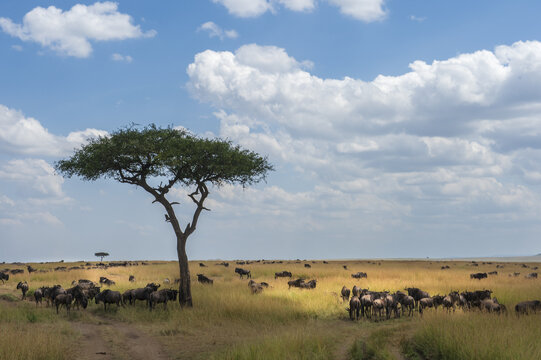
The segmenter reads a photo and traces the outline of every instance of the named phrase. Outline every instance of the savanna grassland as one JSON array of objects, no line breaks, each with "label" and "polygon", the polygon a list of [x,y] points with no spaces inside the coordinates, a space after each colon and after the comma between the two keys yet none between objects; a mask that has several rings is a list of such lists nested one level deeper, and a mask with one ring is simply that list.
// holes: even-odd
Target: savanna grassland
[{"label": "savanna grassland", "polygon": [[[32,295],[34,288],[56,284],[69,288],[73,280],[88,279],[97,282],[102,275],[117,282],[110,289],[122,292],[131,288],[143,287],[150,282],[162,283],[162,287],[175,287],[172,283],[178,275],[178,265],[174,262],[150,262],[146,265],[67,271],[51,271],[58,266],[81,266],[85,263],[65,263],[31,264],[35,269],[48,271],[29,274],[24,266],[4,264],[0,268],[25,268],[25,274],[11,275],[9,281],[0,286],[0,359],[130,359],[135,358],[176,359],[479,359],[541,359],[541,315],[515,316],[513,308],[518,301],[541,299],[541,280],[523,278],[536,264],[526,264],[531,268],[525,268],[519,263],[496,263],[472,266],[471,262],[389,261],[330,261],[327,265],[321,261],[287,262],[270,264],[254,263],[238,266],[251,270],[254,280],[268,282],[271,286],[260,294],[252,295],[245,279],[241,280],[234,271],[235,261],[228,267],[216,265],[221,261],[202,261],[208,267],[199,267],[199,261],[190,263],[194,308],[182,310],[177,303],[169,303],[166,310],[160,304],[151,313],[141,301],[136,306],[116,307],[104,311],[103,306],[91,303],[86,310],[73,309],[69,315],[64,308],[58,313],[44,304],[36,308]],[[351,321],[339,294],[343,284],[350,288],[354,285],[376,291],[393,291],[416,286],[434,295],[466,290],[491,289],[501,304],[505,304],[509,311],[503,315],[458,310],[454,313],[430,309],[421,317],[417,314],[378,322],[367,320]],[[314,290],[288,288],[287,278],[274,279],[274,273],[284,270],[292,272],[294,278],[318,279]],[[15,289],[17,282],[27,280],[30,288],[27,301],[20,301],[21,293]],[[470,279],[469,273],[495,271],[499,273],[481,281]],[[213,285],[197,284],[197,273],[202,273],[215,280]],[[367,272],[368,279],[355,280],[350,275],[359,271]],[[128,282],[129,275],[135,275],[136,283]],[[507,276],[514,272],[521,272],[519,277]],[[441,270],[442,265],[449,265],[451,269]],[[164,278],[171,279],[171,284],[164,284]],[[308,262],[312,268],[303,267]],[[505,267],[496,269],[497,264]]]}]

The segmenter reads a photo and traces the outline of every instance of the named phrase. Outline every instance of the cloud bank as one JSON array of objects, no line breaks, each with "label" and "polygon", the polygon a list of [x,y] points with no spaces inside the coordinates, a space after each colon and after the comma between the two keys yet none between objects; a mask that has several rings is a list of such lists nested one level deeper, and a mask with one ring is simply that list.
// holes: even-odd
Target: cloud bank
[{"label": "cloud bank", "polygon": [[482,50],[431,63],[416,61],[410,64],[411,71],[399,76],[379,76],[371,81],[349,78],[323,79],[305,70],[301,62],[288,55],[284,49],[270,46],[246,45],[233,52],[208,50],[197,54],[187,70],[190,79],[188,86],[194,97],[215,107],[220,124],[220,135],[269,156],[280,167],[292,168],[315,184],[301,193],[289,191],[287,196],[307,199],[303,214],[311,214],[306,221],[316,224],[318,218],[336,217],[359,223],[372,229],[406,228],[415,224],[427,227],[440,222],[457,225],[487,227],[512,222],[537,221],[541,212],[539,191],[541,147],[541,42],[523,41],[496,47],[493,51]]},{"label": "cloud bank", "polygon": [[84,58],[89,57],[92,52],[91,42],[121,40],[155,36],[157,31],[151,30],[146,32],[142,31],[139,25],[133,25],[131,16],[118,12],[118,4],[111,2],[98,2],[89,6],[77,4],[67,11],[51,6],[47,8],[37,7],[24,15],[22,24],[14,23],[11,19],[0,17],[0,28],[6,33],[23,41],[35,42],[62,55]]}]

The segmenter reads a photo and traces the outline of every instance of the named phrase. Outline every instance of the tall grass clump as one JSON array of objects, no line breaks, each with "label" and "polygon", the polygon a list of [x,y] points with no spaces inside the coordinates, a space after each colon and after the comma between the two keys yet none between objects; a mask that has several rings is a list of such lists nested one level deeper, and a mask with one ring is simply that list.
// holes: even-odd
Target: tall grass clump
[{"label": "tall grass clump", "polygon": [[522,360],[541,359],[541,338],[540,316],[517,317],[513,314],[505,315],[499,315],[476,312],[449,314],[442,313],[436,314],[428,314],[421,320],[417,321],[415,333],[410,340],[403,343],[403,349],[409,359],[457,360]]},{"label": "tall grass clump", "polygon": [[277,359],[300,360],[318,360],[333,359],[333,338],[314,335],[308,335],[300,333],[290,334],[275,335],[260,339],[253,340],[226,349],[208,357],[213,360],[273,360]]}]

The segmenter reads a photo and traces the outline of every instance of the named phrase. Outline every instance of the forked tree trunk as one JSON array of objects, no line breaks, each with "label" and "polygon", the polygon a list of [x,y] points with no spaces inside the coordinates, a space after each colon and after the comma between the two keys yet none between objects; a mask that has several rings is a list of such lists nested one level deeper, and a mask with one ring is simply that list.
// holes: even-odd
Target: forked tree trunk
[{"label": "forked tree trunk", "polygon": [[187,237],[181,236],[177,236],[177,251],[179,263],[180,276],[179,293],[179,303],[181,307],[193,307],[192,297],[191,292],[191,284],[189,268],[188,260],[185,247],[186,243]]}]

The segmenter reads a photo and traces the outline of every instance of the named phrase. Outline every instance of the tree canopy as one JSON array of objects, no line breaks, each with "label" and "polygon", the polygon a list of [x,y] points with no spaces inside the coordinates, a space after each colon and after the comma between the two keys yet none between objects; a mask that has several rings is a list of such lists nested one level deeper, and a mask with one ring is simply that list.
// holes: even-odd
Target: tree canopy
[{"label": "tree canopy", "polygon": [[[68,177],[76,175],[87,181],[92,181],[101,178],[111,178],[120,182],[140,186],[154,197],[154,202],[162,204],[166,211],[165,220],[171,223],[177,239],[177,250],[180,272],[179,299],[181,306],[192,306],[189,267],[185,248],[188,237],[194,232],[202,210],[208,210],[203,204],[209,193],[208,185],[239,184],[243,186],[251,185],[265,179],[268,172],[274,170],[265,157],[240,147],[227,140],[199,138],[184,130],[171,127],[160,128],[152,124],[142,128],[131,126],[117,130],[109,135],[92,139],[73,154],[70,158],[58,161],[55,165],[57,171]],[[191,220],[182,228],[172,207],[178,202],[170,202],[165,196],[176,183],[194,189],[188,196],[197,205]]]}]

